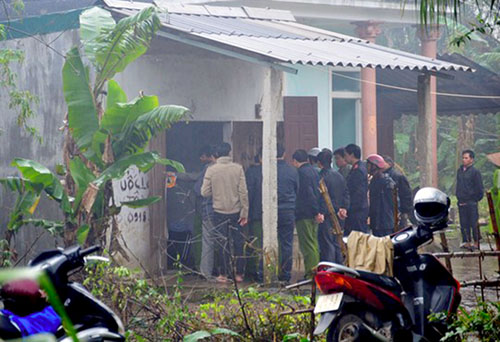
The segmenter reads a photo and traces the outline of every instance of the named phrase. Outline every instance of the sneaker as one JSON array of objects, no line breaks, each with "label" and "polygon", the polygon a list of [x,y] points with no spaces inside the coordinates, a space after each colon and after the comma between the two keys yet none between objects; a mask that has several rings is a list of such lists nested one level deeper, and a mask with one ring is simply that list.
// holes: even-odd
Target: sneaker
[{"label": "sneaker", "polygon": [[459,247],[462,248],[466,249],[469,248],[470,248],[470,244],[466,242],[462,242],[464,243],[461,243]]}]

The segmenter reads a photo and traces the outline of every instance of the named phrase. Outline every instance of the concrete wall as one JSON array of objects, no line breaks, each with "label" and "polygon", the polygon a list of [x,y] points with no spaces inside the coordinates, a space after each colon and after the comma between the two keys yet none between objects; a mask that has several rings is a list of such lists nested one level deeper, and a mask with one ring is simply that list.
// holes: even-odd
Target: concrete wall
[{"label": "concrete wall", "polygon": [[318,99],[318,146],[322,148],[326,147],[331,148],[332,144],[332,120],[330,88],[330,81],[329,72],[327,67],[318,67],[295,65],[294,68],[298,69],[298,73],[295,75],[288,73],[286,74],[285,91],[286,96],[316,96]]},{"label": "concrete wall", "polygon": [[[16,123],[17,113],[8,108],[8,96],[5,89],[0,88],[0,156],[0,177],[17,175],[16,170],[10,166],[11,160],[16,157],[33,159],[47,166],[53,170],[55,165],[62,162],[62,156],[63,134],[57,129],[62,126],[66,108],[62,91],[62,68],[64,61],[62,57],[39,42],[32,38],[23,38],[0,43],[0,47],[5,47],[23,50],[25,54],[25,61],[20,65],[13,64],[11,69],[17,73],[20,88],[28,90],[39,97],[40,103],[33,107],[38,116],[29,123],[36,126],[44,141],[40,143],[21,129]],[[16,239],[16,246],[19,256],[23,256],[39,235],[44,235],[37,241],[37,249],[53,247],[55,242],[43,230],[30,227],[22,227]],[[63,54],[79,41],[77,31],[68,31],[64,34],[54,33],[38,37],[51,44],[53,48]],[[2,189],[0,193],[0,233],[3,238],[8,220],[8,214],[14,203],[14,197]],[[49,200],[42,200],[37,211],[39,216],[46,218],[57,218],[58,206]],[[28,258],[34,255],[35,250],[29,253]]]},{"label": "concrete wall", "polygon": [[[271,95],[265,92],[264,85],[270,76],[267,67],[224,56],[202,49],[175,42],[163,38],[159,38],[151,44],[157,46],[149,53],[130,65],[125,72],[115,77],[130,97],[135,97],[141,89],[146,94],[157,94],[161,104],[174,104],[183,105],[191,109],[193,113],[193,120],[200,121],[262,121],[255,118],[255,104],[263,103],[263,97]],[[274,97],[281,93],[281,89],[272,89]]]}]

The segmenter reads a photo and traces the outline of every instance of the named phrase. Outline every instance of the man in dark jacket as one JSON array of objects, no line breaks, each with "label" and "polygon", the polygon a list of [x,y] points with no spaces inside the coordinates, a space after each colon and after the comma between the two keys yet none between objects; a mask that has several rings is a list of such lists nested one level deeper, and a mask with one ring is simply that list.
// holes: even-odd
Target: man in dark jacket
[{"label": "man in dark jacket", "polygon": [[[321,169],[320,176],[324,181],[328,191],[329,196],[340,224],[342,227],[347,214],[347,209],[349,206],[349,194],[344,177],[338,172],[331,168],[332,158],[332,152],[328,149],[323,149],[318,156],[319,165]],[[333,262],[342,264],[343,260],[340,247],[337,239],[332,230],[333,225],[326,204],[322,196],[322,212],[325,218],[324,222],[319,225],[318,234],[318,238],[320,253],[320,260]]]},{"label": "man in dark jacket", "polygon": [[351,169],[351,165],[346,162],[345,157],[345,151],[344,147],[342,147],[337,149],[333,152],[335,160],[335,163],[338,169],[338,171],[346,180]]},{"label": "man in dark jacket", "polygon": [[395,182],[385,173],[383,171],[385,167],[385,160],[379,155],[373,154],[367,157],[367,164],[368,172],[372,177],[369,187],[369,191],[370,207],[369,211],[370,223],[372,234],[379,237],[388,235],[394,232],[394,214],[393,191],[395,187]]},{"label": "man in dark jacket", "polygon": [[408,220],[413,218],[413,207],[412,192],[407,177],[401,172],[394,167],[394,162],[390,156],[384,155],[383,158],[386,163],[386,167],[384,169],[384,173],[388,174],[393,181],[395,182],[397,191],[398,199],[398,208],[400,216],[398,227],[401,229],[406,228],[408,224]]},{"label": "man in dark jacket", "polygon": [[[481,173],[473,166],[475,155],[472,150],[466,150],[462,152],[462,166],[458,169],[457,174],[456,194],[458,202],[462,240],[461,248],[479,248],[479,231],[477,226],[478,218],[478,203],[483,197],[484,191]],[[471,230],[474,241],[474,244],[471,243]]]},{"label": "man in dark jacket", "polygon": [[278,279],[286,283],[290,283],[293,257],[293,236],[295,220],[296,199],[299,186],[299,178],[297,170],[292,166],[287,164],[284,159],[285,155],[284,147],[280,144],[277,145],[277,165],[278,193],[278,223],[277,228],[279,248],[279,266],[280,264]]},{"label": "man in dark jacket", "polygon": [[298,169],[299,179],[299,190],[297,195],[296,216],[296,226],[299,244],[304,260],[305,274],[305,278],[311,275],[313,267],[315,267],[319,261],[319,255],[317,235],[318,227],[318,223],[322,223],[324,218],[320,211],[319,174],[308,161],[308,156],[306,150],[298,149],[293,155],[293,160],[294,166]]},{"label": "man in dark jacket", "polygon": [[261,149],[260,149],[254,159],[254,164],[249,167],[246,172],[246,178],[249,202],[249,220],[247,237],[250,243],[246,251],[248,259],[247,260],[246,274],[251,278],[258,282],[262,282],[263,278],[262,258],[262,238],[263,234],[262,227],[262,170]]},{"label": "man in dark jacket", "polygon": [[347,217],[344,232],[344,236],[348,236],[351,231],[354,230],[367,233],[368,231],[367,221],[368,215],[368,182],[366,166],[364,162],[360,160],[361,156],[361,151],[360,147],[354,144],[350,144],[345,147],[345,159],[352,167],[346,180],[350,198],[350,205],[347,213]]}]

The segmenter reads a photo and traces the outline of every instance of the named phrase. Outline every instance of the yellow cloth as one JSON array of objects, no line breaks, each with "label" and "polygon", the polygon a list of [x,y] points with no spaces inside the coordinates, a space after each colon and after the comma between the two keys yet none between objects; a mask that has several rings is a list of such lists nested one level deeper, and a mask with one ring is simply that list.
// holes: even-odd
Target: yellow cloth
[{"label": "yellow cloth", "polygon": [[392,241],[389,236],[381,237],[376,237],[372,235],[356,231],[352,231],[348,237],[347,247],[348,251],[348,266],[352,268],[372,272],[389,276],[393,276],[393,265],[394,253]]}]

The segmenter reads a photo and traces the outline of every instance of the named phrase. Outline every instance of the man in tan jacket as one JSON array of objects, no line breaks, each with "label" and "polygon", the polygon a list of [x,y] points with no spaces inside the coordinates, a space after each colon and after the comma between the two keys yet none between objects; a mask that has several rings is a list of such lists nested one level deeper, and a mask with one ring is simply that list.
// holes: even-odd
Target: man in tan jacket
[{"label": "man in tan jacket", "polygon": [[243,256],[244,234],[242,227],[247,224],[249,204],[248,199],[248,195],[244,171],[241,165],[234,163],[229,155],[231,151],[231,146],[227,143],[221,143],[217,149],[217,159],[216,163],[208,168],[205,174],[201,190],[202,197],[212,197],[214,216],[214,225],[217,229],[218,237],[216,244],[219,243],[222,248],[223,255],[220,275],[216,278],[220,282],[227,282],[227,277],[232,275],[232,268],[235,263],[236,269],[236,275],[234,281],[240,282],[243,280],[244,264]]}]

